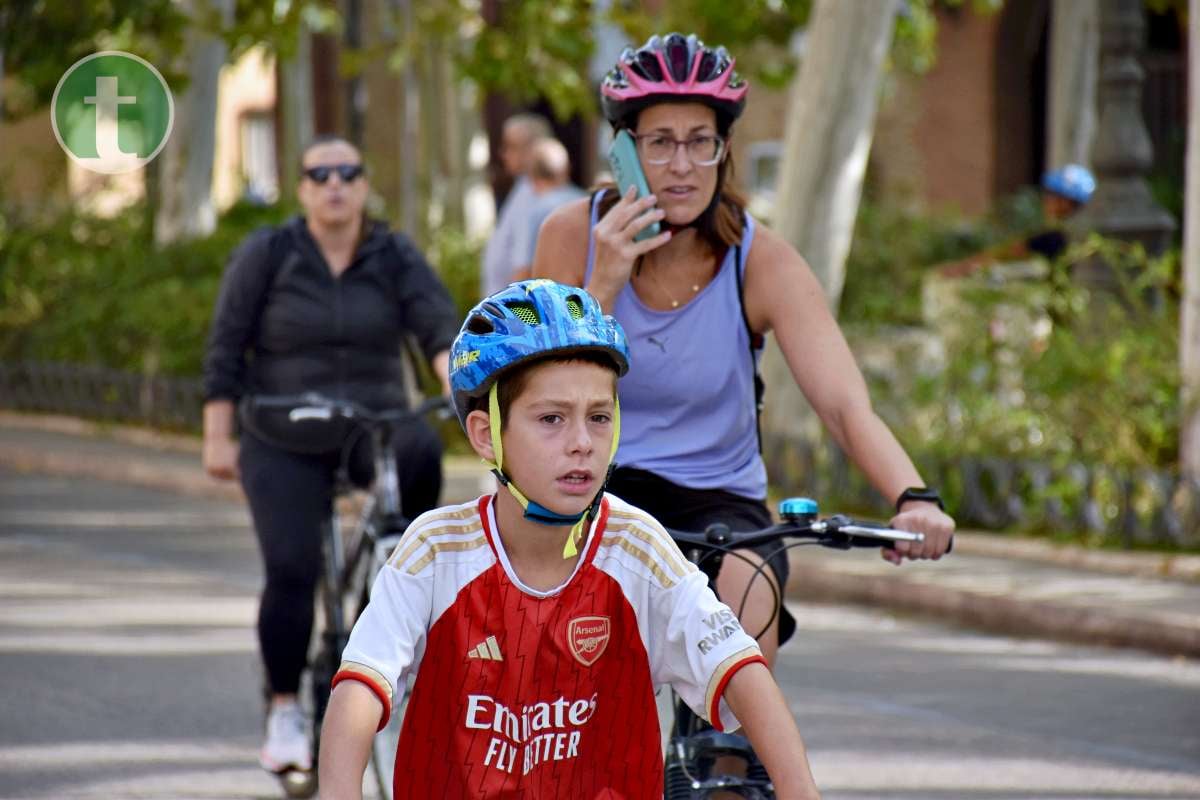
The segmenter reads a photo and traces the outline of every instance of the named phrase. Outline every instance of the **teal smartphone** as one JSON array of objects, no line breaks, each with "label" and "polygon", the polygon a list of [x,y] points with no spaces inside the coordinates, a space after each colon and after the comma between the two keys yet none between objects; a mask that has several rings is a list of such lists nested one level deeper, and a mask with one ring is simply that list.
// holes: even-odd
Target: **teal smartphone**
[{"label": "teal smartphone", "polygon": [[[638,200],[650,194],[649,187],[638,158],[635,140],[626,128],[617,133],[609,150],[608,157],[619,191],[623,197],[631,186],[636,186]],[[633,240],[639,242],[657,235],[661,232],[661,224],[657,220],[639,231]]]}]

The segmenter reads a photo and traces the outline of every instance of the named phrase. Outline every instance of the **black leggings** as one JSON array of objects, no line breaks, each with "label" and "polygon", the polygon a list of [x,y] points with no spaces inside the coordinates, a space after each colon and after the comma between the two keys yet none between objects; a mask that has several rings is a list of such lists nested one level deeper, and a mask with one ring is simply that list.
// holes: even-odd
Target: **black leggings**
[{"label": "black leggings", "polygon": [[[258,617],[258,634],[271,692],[285,694],[298,692],[313,627],[315,590],[321,565],[321,532],[332,511],[334,480],[341,456],[340,451],[317,454],[300,454],[277,448],[244,430],[241,437],[239,464],[243,489],[249,503],[264,564],[265,580]],[[436,506],[442,486],[441,445],[436,433],[424,422],[414,421],[399,430],[393,443],[396,450],[403,512],[410,520]],[[367,486],[374,475],[368,438],[362,437],[352,448],[348,460],[350,478],[359,486]]]},{"label": "black leggings", "polygon": [[[694,489],[678,485],[652,472],[630,467],[617,467],[607,485],[606,490],[652,515],[665,527],[688,532],[701,532],[710,524],[721,522],[727,524],[732,531],[760,530],[775,523],[764,501],[748,498],[718,489]],[[786,551],[781,551],[775,543],[748,548],[763,558],[774,574],[782,593],[787,584],[789,567]],[[794,617],[781,602],[779,622],[779,644],[786,642],[793,634],[796,628]]]}]

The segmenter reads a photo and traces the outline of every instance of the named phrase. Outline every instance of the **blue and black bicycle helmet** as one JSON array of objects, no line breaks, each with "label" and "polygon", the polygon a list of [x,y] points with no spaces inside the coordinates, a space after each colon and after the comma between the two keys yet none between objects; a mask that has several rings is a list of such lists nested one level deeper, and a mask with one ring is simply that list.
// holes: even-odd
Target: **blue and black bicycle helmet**
[{"label": "blue and black bicycle helmet", "polygon": [[618,321],[602,312],[598,302],[584,290],[543,279],[535,279],[514,283],[484,299],[469,312],[450,352],[451,366],[450,380],[454,405],[460,421],[464,426],[472,399],[484,396],[503,372],[522,363],[552,354],[593,351],[610,357],[619,377],[627,372],[629,355],[625,334]]},{"label": "blue and black bicycle helmet", "polygon": [[1094,192],[1096,187],[1095,178],[1087,168],[1076,164],[1070,164],[1061,168],[1047,172],[1043,177],[1042,184],[1044,189],[1059,195],[1082,205],[1087,203]]}]

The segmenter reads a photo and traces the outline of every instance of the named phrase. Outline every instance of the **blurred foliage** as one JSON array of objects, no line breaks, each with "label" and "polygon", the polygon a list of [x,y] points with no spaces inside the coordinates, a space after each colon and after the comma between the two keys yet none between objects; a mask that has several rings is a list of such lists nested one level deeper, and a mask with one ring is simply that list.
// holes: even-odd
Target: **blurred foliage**
[{"label": "blurred foliage", "polygon": [[[137,53],[158,67],[175,91],[182,89],[187,71],[176,60],[190,26],[222,36],[229,44],[231,58],[258,44],[286,58],[294,52],[300,31],[342,33],[346,22],[336,5],[320,0],[234,0],[233,22],[223,23],[210,0],[102,0],[76,5],[43,0],[10,0],[0,6],[0,46],[3,50],[5,72],[16,84],[1,100],[8,115],[16,116],[46,104],[64,70],[82,56],[107,48]],[[487,91],[501,92],[520,104],[546,97],[558,118],[595,114],[596,96],[586,72],[594,49],[593,26],[597,19],[591,0],[528,0],[500,3],[500,19],[488,25],[476,0],[448,0],[444,2],[379,3],[372,23],[382,31],[375,46],[342,49],[341,74],[353,75],[381,59],[397,72],[431,48],[449,52],[463,75]],[[783,88],[795,72],[795,61],[788,44],[807,21],[813,0],[753,0],[734,4],[719,0],[677,0],[655,15],[628,0],[614,2],[603,21],[614,22],[639,44],[652,33],[676,30],[698,33],[705,41],[730,48],[747,76],[767,87]],[[1001,0],[907,0],[897,21],[893,58],[900,67],[924,73],[936,60],[936,9],[968,7],[977,12],[995,10]]]},{"label": "blurred foliage", "polygon": [[462,319],[479,299],[480,276],[483,241],[470,239],[463,231],[447,226],[441,226],[435,232],[427,254],[428,259],[435,268],[454,300],[459,314]]},{"label": "blurred foliage", "polygon": [[852,242],[846,265],[846,281],[840,303],[839,318],[846,323],[876,325],[921,325],[921,283],[928,270],[939,263],[965,257],[990,245],[999,237],[997,231],[985,221],[972,221],[950,215],[921,214],[864,199],[860,204]]},{"label": "blurred foliage", "polygon": [[[941,372],[920,377],[901,405],[884,400],[880,405],[906,408],[905,413],[890,420],[901,439],[917,452],[945,459],[965,455],[1037,460],[1060,466],[1075,461],[1121,468],[1173,466],[1177,460],[1180,380],[1178,354],[1180,261],[1178,249],[1156,258],[1147,255],[1141,246],[1094,236],[1068,250],[1042,281],[963,281],[961,304],[949,323],[958,329],[948,337],[947,363]],[[1072,264],[1090,260],[1109,265],[1118,280],[1112,291],[1085,288],[1070,278]]]},{"label": "blurred foliage", "polygon": [[240,240],[256,227],[280,220],[280,210],[239,204],[223,217],[216,231],[209,237],[160,249],[154,248],[145,212],[136,207],[110,220],[70,213],[58,217],[33,219],[11,212],[0,213],[0,346],[0,359],[74,362],[177,375],[199,375],[208,324],[224,264]]},{"label": "blurred foliage", "polygon": [[[226,260],[245,236],[258,227],[281,223],[293,209],[239,204],[222,216],[213,235],[162,249],[153,248],[149,222],[143,208],[135,207],[114,218],[104,219],[68,212],[32,217],[26,211],[0,211],[0,360],[60,361],[176,375],[200,375],[208,327]],[[451,227],[440,228],[428,255],[450,290],[463,316],[477,299],[481,245]]]},{"label": "blurred foliage", "polygon": [[735,56],[738,70],[752,81],[773,88],[784,88],[795,72],[796,62],[788,47],[792,38],[807,22],[813,0],[749,0],[737,4],[718,0],[681,0],[665,4],[660,14],[649,13],[642,3],[626,0],[613,3],[609,18],[638,46],[652,35],[675,31],[697,34],[706,44],[724,46]]},{"label": "blurred foliage", "polygon": [[64,71],[81,58],[104,49],[135,53],[156,66],[175,92],[183,91],[187,82],[187,65],[180,62],[179,56],[186,51],[184,38],[191,29],[222,36],[229,46],[231,59],[259,44],[286,57],[294,52],[301,29],[320,32],[337,30],[341,21],[336,11],[324,0],[234,0],[233,21],[224,23],[211,0],[193,0],[187,4],[172,0],[95,0],[74,4],[50,0],[6,0],[0,4],[0,50],[3,54],[4,75],[13,81],[0,98],[4,117],[20,117],[48,104]]},{"label": "blurred foliage", "polygon": [[846,267],[846,280],[839,308],[839,318],[851,324],[882,325],[921,325],[921,285],[926,275],[936,266],[968,257],[1001,243],[1028,236],[1046,227],[1039,189],[1029,186],[997,201],[994,211],[986,217],[968,218],[956,213],[915,211],[892,202],[880,201],[869,184],[860,205]]},{"label": "blurred foliage", "polygon": [[3,55],[4,75],[17,85],[0,97],[5,118],[23,116],[49,103],[56,86],[66,69],[83,57],[102,50],[121,50],[139,55],[160,68],[168,82],[174,86],[182,80],[182,74],[173,74],[160,66],[169,62],[168,54],[181,51],[184,31],[189,20],[173,0],[95,0],[83,3],[68,3],[55,0],[5,0],[0,6],[0,51]]},{"label": "blurred foliage", "polygon": [[[797,62],[790,48],[793,38],[807,23],[813,4],[812,0],[752,0],[732,4],[724,0],[680,0],[665,4],[661,13],[649,13],[641,3],[625,0],[613,4],[609,18],[625,31],[634,42],[641,43],[653,34],[671,31],[694,32],[707,43],[726,46],[737,58],[738,69],[752,81],[773,89],[785,88],[795,73]],[[908,0],[901,4],[893,40],[892,61],[899,68],[921,74],[932,68],[936,60],[937,13],[939,9],[968,9],[974,13],[991,13],[1001,8],[1002,0]]]}]

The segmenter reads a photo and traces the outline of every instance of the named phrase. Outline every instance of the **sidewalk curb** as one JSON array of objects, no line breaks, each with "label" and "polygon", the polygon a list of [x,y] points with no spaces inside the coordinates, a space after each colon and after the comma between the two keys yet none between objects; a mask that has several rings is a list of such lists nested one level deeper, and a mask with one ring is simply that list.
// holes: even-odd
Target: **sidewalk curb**
[{"label": "sidewalk curb", "polygon": [[879,608],[932,616],[965,626],[1014,636],[1055,639],[1085,644],[1133,648],[1173,656],[1200,657],[1200,630],[1149,619],[1124,617],[1095,609],[972,592],[895,577],[843,573],[811,566],[793,560],[787,592],[788,599],[863,604]]},{"label": "sidewalk curb", "polygon": [[955,550],[964,554],[1016,559],[1113,574],[1195,583],[1200,582],[1200,556],[1180,553],[1124,552],[1091,549],[1078,545],[970,531],[960,531],[955,534]]}]

